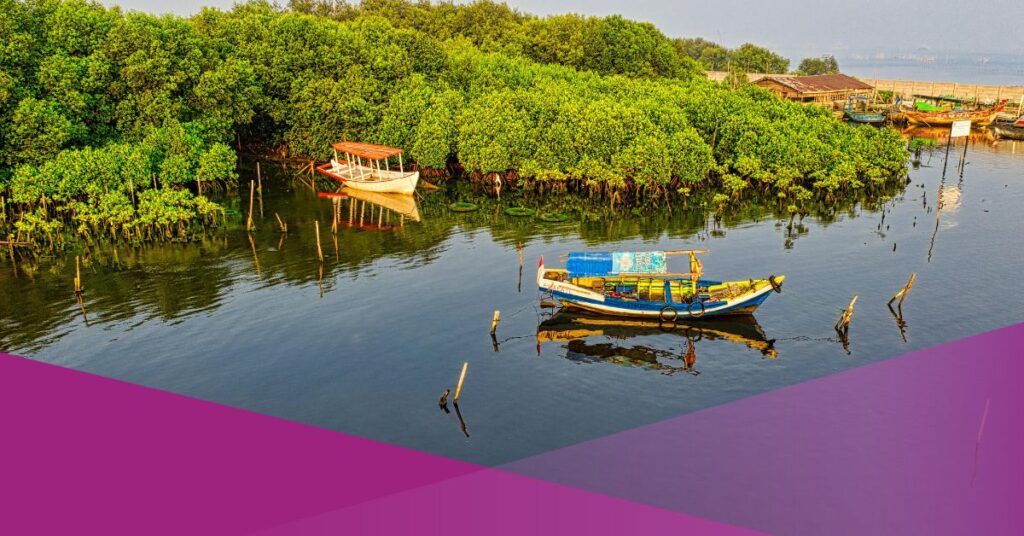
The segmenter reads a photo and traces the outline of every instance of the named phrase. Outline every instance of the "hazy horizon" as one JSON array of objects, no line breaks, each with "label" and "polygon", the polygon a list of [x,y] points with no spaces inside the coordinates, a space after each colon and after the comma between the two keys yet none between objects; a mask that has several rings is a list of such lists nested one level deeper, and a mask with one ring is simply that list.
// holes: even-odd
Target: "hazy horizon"
[{"label": "hazy horizon", "polygon": [[[927,5],[928,16],[920,16],[921,9],[894,9],[892,3],[879,0],[865,0],[853,6],[847,0],[778,0],[751,4],[740,0],[722,0],[712,3],[691,1],[638,0],[627,5],[609,0],[566,0],[553,2],[537,0],[508,0],[508,4],[522,12],[543,16],[567,13],[602,16],[618,14],[630,19],[654,23],[668,37],[702,37],[731,48],[749,42],[766,47],[789,58],[794,69],[800,58],[832,54],[855,68],[859,63],[877,69],[878,54],[933,57],[933,62],[956,55],[967,61],[986,62],[995,54],[1003,59],[1002,63],[1012,66],[1011,72],[997,73],[1002,83],[1009,83],[1019,75],[1024,85],[1024,41],[1013,30],[1024,18],[1024,0],[992,0],[984,10],[963,9],[961,3],[950,0],[936,0]],[[160,13],[169,12],[189,16],[205,6],[229,9],[237,2],[230,0],[190,0],[170,4],[153,0],[102,0],[105,5],[119,5],[126,9]],[[861,67],[862,75],[872,75]]]}]

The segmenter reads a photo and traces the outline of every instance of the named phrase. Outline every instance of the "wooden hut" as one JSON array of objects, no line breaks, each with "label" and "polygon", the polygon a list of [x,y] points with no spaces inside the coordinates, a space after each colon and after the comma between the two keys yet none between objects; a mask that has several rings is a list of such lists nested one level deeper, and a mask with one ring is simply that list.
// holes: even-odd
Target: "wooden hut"
[{"label": "wooden hut", "polygon": [[873,91],[874,87],[853,77],[841,74],[801,76],[791,75],[768,75],[754,82],[757,86],[770,90],[781,98],[798,102],[813,103],[831,107],[844,104],[850,96],[870,96]]}]

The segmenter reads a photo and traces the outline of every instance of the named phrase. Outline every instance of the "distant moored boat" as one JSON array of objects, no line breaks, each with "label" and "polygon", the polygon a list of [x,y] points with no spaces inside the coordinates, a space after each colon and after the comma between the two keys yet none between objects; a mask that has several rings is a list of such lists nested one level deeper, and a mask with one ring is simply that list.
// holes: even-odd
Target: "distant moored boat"
[{"label": "distant moored boat", "polygon": [[935,126],[951,126],[953,122],[967,120],[971,121],[972,126],[984,127],[990,125],[995,119],[1002,107],[989,110],[955,111],[927,112],[921,111],[903,111],[909,123],[916,125]]}]

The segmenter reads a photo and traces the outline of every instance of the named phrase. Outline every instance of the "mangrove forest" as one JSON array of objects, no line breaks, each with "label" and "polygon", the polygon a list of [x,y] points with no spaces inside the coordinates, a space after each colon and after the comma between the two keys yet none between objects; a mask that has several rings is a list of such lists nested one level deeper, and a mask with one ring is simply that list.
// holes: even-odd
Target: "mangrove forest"
[{"label": "mangrove forest", "polygon": [[[614,202],[666,201],[699,190],[713,191],[719,204],[750,190],[775,197],[796,213],[808,202],[881,188],[903,178],[907,155],[904,142],[895,130],[845,126],[824,109],[785,102],[752,85],[711,83],[702,73],[715,62],[702,57],[710,48],[667,37],[652,25],[618,17],[530,16],[485,0],[466,5],[386,0],[359,3],[296,1],[285,7],[259,1],[240,4],[229,11],[207,8],[190,17],[129,12],[81,0],[0,0],[0,190],[3,211],[0,229],[14,240],[60,247],[64,233],[137,241],[186,238],[197,228],[223,221],[224,209],[205,194],[238,188],[238,151],[305,162],[327,159],[332,141],[350,139],[403,147],[409,161],[433,181],[462,176],[532,191],[568,191]],[[747,45],[724,53],[753,69],[787,69],[771,51]]]}]

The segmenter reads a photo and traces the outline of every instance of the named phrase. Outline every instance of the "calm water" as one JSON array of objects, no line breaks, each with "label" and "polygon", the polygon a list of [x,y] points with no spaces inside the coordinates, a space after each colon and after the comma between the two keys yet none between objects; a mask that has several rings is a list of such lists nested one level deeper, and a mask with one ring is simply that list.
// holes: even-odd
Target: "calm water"
[{"label": "calm water", "polygon": [[[1024,80],[1024,51],[1010,52],[972,53],[916,50],[914,51],[850,54],[840,55],[838,59],[844,73],[867,78],[943,82],[957,82],[963,84],[1002,85],[1021,85]],[[1007,98],[1017,99],[1016,95]]]},{"label": "calm water", "polygon": [[[230,229],[202,242],[93,252],[83,272],[86,287],[84,316],[72,293],[73,259],[47,259],[39,267],[0,264],[0,350],[183,394],[475,462],[496,464],[877,361],[909,351],[1022,321],[1024,305],[1015,286],[1024,261],[1024,146],[977,138],[971,146],[963,179],[954,171],[954,156],[942,181],[943,148],[925,149],[908,185],[885,199],[863,199],[791,221],[780,208],[749,201],[716,214],[695,200],[651,211],[610,211],[600,203],[560,198],[496,200],[459,188],[418,194],[419,222],[367,205],[362,225],[339,226],[336,246],[330,228],[332,203],[266,165],[263,213],[252,245],[237,218]],[[703,261],[709,277],[729,279],[785,273],[785,292],[771,297],[751,322],[709,322],[670,330],[584,318],[549,317],[532,282],[538,255],[554,264],[567,249],[682,249],[693,245],[712,249]],[[502,207],[521,203],[570,210],[571,221],[552,225],[504,215]],[[436,401],[445,388],[454,388],[463,360],[470,363],[459,414],[440,411]],[[884,304],[914,271],[919,277],[904,307],[904,332]],[[853,293],[859,295],[847,348],[837,340],[832,325]],[[451,213],[449,202],[472,198],[483,205],[479,212]],[[319,220],[326,260],[320,277],[313,222]],[[494,309],[503,311],[496,352],[488,331]],[[275,211],[289,224],[287,237],[275,232]],[[520,292],[517,244],[522,242],[524,267]],[[222,201],[237,209],[241,200],[235,195]],[[971,355],[963,355],[964,374],[970,374]],[[351,200],[339,205],[347,222]]]}]

